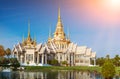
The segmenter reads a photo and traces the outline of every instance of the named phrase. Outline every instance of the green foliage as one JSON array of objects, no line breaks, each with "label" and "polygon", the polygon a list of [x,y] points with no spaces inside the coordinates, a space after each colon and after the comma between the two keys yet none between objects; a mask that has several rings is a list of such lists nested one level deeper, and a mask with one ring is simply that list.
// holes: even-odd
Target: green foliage
[{"label": "green foliage", "polygon": [[97,58],[96,61],[96,65],[103,66],[104,62],[105,62],[105,58],[101,57],[102,58]]},{"label": "green foliage", "polygon": [[68,65],[67,61],[63,61],[61,62],[62,64],[63,65],[67,66]]},{"label": "green foliage", "polygon": [[25,67],[26,71],[51,71],[55,70],[53,71],[64,70],[70,70],[83,71],[92,71],[90,72],[95,71],[100,72],[101,71],[101,67],[95,67],[81,66],[73,66],[71,67],[67,66],[69,67],[59,66],[27,66]]},{"label": "green foliage", "polygon": [[116,55],[112,60],[114,64],[116,67],[120,66],[120,59],[119,55]]},{"label": "green foliage", "polygon": [[49,64],[56,66],[58,66],[59,65],[58,60],[54,59],[52,60],[51,61],[50,59]]},{"label": "green foliage", "polygon": [[105,76],[105,79],[112,79],[115,74],[115,67],[112,62],[107,55],[104,65],[102,67],[102,74],[104,78]]},{"label": "green foliage", "polygon": [[118,67],[120,66],[120,59],[119,55],[115,55],[115,57],[114,58],[110,58],[109,54],[108,56],[107,54],[106,58],[103,58],[104,57],[98,58],[96,60],[96,65],[103,66],[103,64],[104,64],[107,57],[108,59],[109,58],[117,68]]},{"label": "green foliage", "polygon": [[10,58],[11,66],[15,67],[19,67],[20,65],[20,64],[17,59],[18,58]]},{"label": "green foliage", "polygon": [[[1,44],[0,46],[0,66],[7,67],[11,66],[15,67],[19,67],[20,65],[17,59],[15,58],[9,58],[10,54],[11,56],[11,52],[10,48],[7,48],[5,51],[4,48]],[[7,59],[5,56],[6,54],[8,57]]]},{"label": "green foliage", "polygon": [[4,57],[0,57],[0,66],[7,66],[5,65],[9,64],[9,60],[8,59]]},{"label": "green foliage", "polygon": [[0,66],[7,67],[11,66],[15,67],[19,67],[20,65],[16,58],[9,58],[1,57],[0,60]]},{"label": "green foliage", "polygon": [[9,56],[11,55],[11,51],[10,48],[7,48],[5,51],[6,55]]},{"label": "green foliage", "polygon": [[27,61],[28,66],[29,65],[29,61]]}]

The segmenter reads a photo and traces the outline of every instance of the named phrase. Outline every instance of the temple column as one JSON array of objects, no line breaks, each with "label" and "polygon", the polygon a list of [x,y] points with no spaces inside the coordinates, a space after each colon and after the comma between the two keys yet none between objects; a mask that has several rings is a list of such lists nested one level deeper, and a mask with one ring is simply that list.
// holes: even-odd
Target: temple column
[{"label": "temple column", "polygon": [[33,56],[33,63],[35,63],[34,58],[34,53]]},{"label": "temple column", "polygon": [[71,60],[70,56],[70,52],[68,56],[69,66],[71,65],[70,59]]},{"label": "temple column", "polygon": [[24,63],[26,63],[26,55],[25,53]]},{"label": "temple column", "polygon": [[39,64],[39,54],[38,52],[37,59],[37,64]]},{"label": "temple column", "polygon": [[64,61],[66,61],[65,56],[65,52],[64,55]]},{"label": "temple column", "polygon": [[73,61],[74,63],[73,56],[73,51],[71,54],[71,66],[73,66]]},{"label": "temple column", "polygon": [[94,58],[94,66],[96,66],[96,58]]},{"label": "temple column", "polygon": [[45,64],[47,64],[47,54],[45,54]]},{"label": "temple column", "polygon": [[60,50],[62,50],[62,44],[60,44]]},{"label": "temple column", "polygon": [[18,52],[16,52],[16,57],[19,61],[18,55]]},{"label": "temple column", "polygon": [[61,50],[63,50],[62,45],[61,43]]},{"label": "temple column", "polygon": [[60,49],[60,43],[59,45],[59,51]]},{"label": "temple column", "polygon": [[88,61],[89,59],[89,65],[91,65],[91,58],[89,57]]},{"label": "temple column", "polygon": [[22,65],[22,54],[20,57],[20,62]]},{"label": "temple column", "polygon": [[73,53],[70,53],[70,66],[73,66]]},{"label": "temple column", "polygon": [[[82,60],[81,64],[82,62],[82,65],[86,65],[85,64],[86,57],[84,56],[82,54],[81,62]],[[84,59],[82,58],[84,57]]]},{"label": "temple column", "polygon": [[42,54],[42,64],[44,64],[44,54]]}]

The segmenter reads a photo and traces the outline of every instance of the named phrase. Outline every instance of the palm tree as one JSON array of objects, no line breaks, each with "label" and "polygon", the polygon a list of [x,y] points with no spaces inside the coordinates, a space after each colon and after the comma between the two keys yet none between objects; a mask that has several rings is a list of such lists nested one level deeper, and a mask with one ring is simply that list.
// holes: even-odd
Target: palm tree
[{"label": "palm tree", "polygon": [[114,62],[115,66],[119,66],[120,64],[120,59],[119,55],[116,55],[114,58]]}]

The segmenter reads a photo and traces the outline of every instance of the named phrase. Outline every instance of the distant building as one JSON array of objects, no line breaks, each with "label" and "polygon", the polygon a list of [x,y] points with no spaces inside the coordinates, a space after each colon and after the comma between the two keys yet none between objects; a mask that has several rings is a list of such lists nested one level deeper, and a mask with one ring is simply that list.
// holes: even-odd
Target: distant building
[{"label": "distant building", "polygon": [[94,66],[95,64],[96,53],[91,51],[93,50],[92,49],[85,46],[79,46],[70,41],[69,33],[67,37],[64,31],[61,19],[60,13],[60,9],[59,8],[58,15],[58,21],[56,27],[56,29],[53,36],[49,32],[49,37],[47,43],[46,42],[43,46],[43,44],[37,44],[35,39],[33,40],[31,39],[30,34],[30,30],[28,31],[28,35],[27,39],[23,40],[23,42],[22,43],[18,43],[18,44],[14,46],[13,53],[14,56],[20,61],[21,65],[41,65],[39,66],[47,65],[47,61],[53,60],[54,59],[58,61],[60,65],[64,65],[61,63],[65,62],[69,66],[90,66],[91,64],[91,60],[94,60]]}]

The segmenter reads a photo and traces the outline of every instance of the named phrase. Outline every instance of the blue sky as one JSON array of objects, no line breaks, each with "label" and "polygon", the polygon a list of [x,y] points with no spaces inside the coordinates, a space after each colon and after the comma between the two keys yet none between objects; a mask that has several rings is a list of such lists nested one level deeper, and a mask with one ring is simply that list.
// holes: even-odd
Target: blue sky
[{"label": "blue sky", "polygon": [[[26,38],[27,37],[28,27],[28,19],[30,19],[31,36],[32,38],[36,37],[37,41],[37,43],[43,43],[47,41],[48,37],[49,28],[51,25],[52,31],[52,33],[54,33],[57,21],[58,9],[59,6],[61,9],[61,16],[64,27],[64,31],[65,31],[67,35],[67,28],[71,29],[70,30],[70,37],[72,42],[76,43],[80,46],[86,46],[90,47],[94,51],[96,51],[97,55],[97,57],[106,56],[106,54],[111,54],[109,55],[113,57],[115,55],[120,53],[120,41],[119,43],[120,37],[120,30],[119,32],[120,26],[120,7],[118,6],[108,5],[109,2],[104,3],[104,6],[102,0],[100,2],[96,0],[47,0],[0,0],[0,44],[4,46],[5,48],[9,48],[8,47],[12,49],[15,44],[22,41],[23,34]],[[107,7],[112,7],[110,8]]]}]

